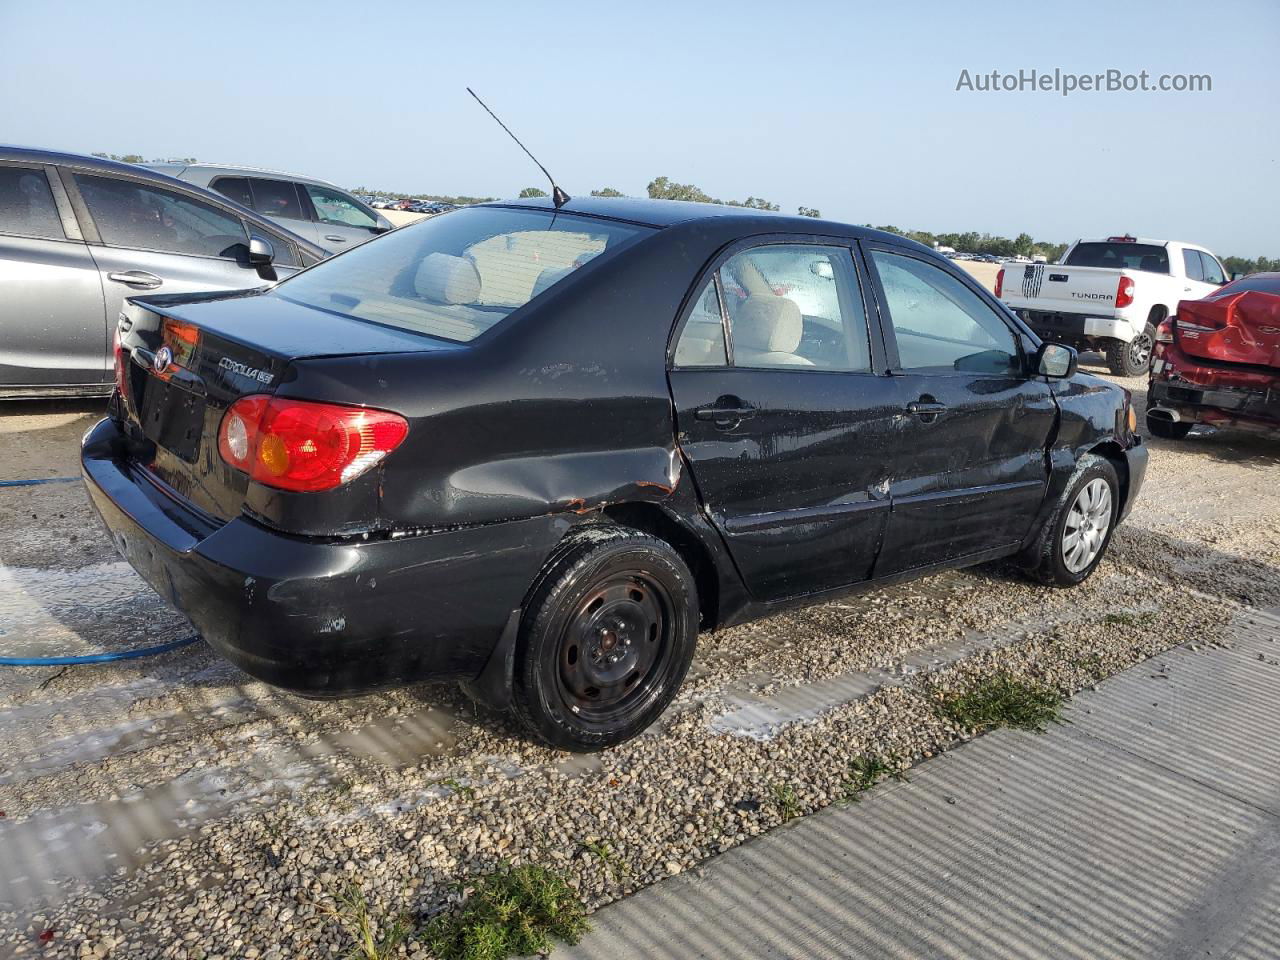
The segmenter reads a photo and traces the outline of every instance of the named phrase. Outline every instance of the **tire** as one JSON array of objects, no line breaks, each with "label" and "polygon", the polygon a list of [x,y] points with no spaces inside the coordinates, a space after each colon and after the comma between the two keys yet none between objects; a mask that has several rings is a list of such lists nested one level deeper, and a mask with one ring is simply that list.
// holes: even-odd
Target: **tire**
[{"label": "tire", "polygon": [[1146,425],[1149,433],[1158,438],[1170,440],[1180,440],[1185,438],[1193,427],[1192,423],[1181,421],[1175,421],[1158,417],[1153,417],[1148,413],[1146,420]]},{"label": "tire", "polygon": [[1105,353],[1109,370],[1113,375],[1131,377],[1145,374],[1150,370],[1156,333],[1154,326],[1148,322],[1141,333],[1130,342],[1115,340],[1108,341]]},{"label": "tire", "polygon": [[[1076,471],[1042,531],[1031,554],[1029,573],[1043,583],[1066,587],[1079,585],[1090,576],[1104,557],[1114,531],[1120,505],[1118,476],[1114,467],[1105,457],[1089,454],[1082,457]],[[1082,537],[1085,542],[1083,551],[1078,553],[1074,548]],[[1096,499],[1105,487],[1105,502],[1100,505]],[[1099,529],[1105,516],[1106,529]],[[1074,534],[1080,535],[1077,539],[1067,540]]]},{"label": "tire", "polygon": [[551,559],[524,611],[515,657],[512,705],[514,715],[529,733],[551,747],[580,752],[597,751],[623,742],[642,732],[666,709],[678,690],[692,660],[698,632],[698,601],[694,578],[677,552],[668,544],[644,533],[612,525],[600,525],[581,532]]}]

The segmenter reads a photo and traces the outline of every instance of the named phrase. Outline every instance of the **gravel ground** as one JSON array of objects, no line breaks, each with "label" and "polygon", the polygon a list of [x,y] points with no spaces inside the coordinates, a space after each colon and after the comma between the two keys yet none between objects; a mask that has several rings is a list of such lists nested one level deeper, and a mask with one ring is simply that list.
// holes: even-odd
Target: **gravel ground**
[{"label": "gravel ground", "polygon": [[[563,871],[592,909],[844,796],[850,761],[870,752],[899,767],[921,761],[974,735],[937,715],[935,697],[1000,670],[1070,693],[1178,644],[1213,645],[1239,608],[1280,606],[1280,443],[1242,434],[1198,432],[1179,445],[1153,441],[1148,487],[1099,572],[1072,592],[1033,586],[1001,565],[952,573],[702,637],[690,681],[656,730],[600,756],[574,757],[527,744],[504,717],[478,709],[449,686],[431,685],[341,702],[307,702],[253,682],[199,645],[138,663],[66,670],[0,670],[0,957],[321,957],[343,955],[351,944],[327,912],[335,897],[357,883],[377,916],[430,914],[462,896],[466,880],[504,861],[540,863]],[[75,650],[156,642],[189,630],[113,554],[74,483],[0,491],[0,645]],[[90,408],[25,406],[0,420],[0,463],[19,463],[22,476],[64,475],[74,468],[74,442],[93,417]],[[775,718],[767,725],[725,720],[762,712]],[[1141,399],[1143,381],[1123,381]]]}]

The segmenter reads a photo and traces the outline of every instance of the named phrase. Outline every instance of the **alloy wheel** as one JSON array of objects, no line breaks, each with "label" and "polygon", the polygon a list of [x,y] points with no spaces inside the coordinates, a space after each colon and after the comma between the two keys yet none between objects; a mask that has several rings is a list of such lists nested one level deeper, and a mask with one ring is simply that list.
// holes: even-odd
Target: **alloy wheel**
[{"label": "alloy wheel", "polygon": [[1065,566],[1074,574],[1081,573],[1093,563],[1103,548],[1112,520],[1112,495],[1110,486],[1105,479],[1098,477],[1090,481],[1080,490],[1072,504],[1065,523],[1062,542],[1062,555]]}]

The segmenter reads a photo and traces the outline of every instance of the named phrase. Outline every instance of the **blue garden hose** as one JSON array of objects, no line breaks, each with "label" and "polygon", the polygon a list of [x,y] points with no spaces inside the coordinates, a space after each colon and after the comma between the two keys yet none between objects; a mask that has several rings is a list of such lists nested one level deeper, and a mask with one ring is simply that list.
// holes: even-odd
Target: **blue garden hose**
[{"label": "blue garden hose", "polygon": [[[159,654],[191,644],[201,639],[199,634],[146,648],[79,656],[21,658],[17,657],[0,657],[0,666],[27,667],[62,666],[94,664],[135,659]],[[73,476],[0,481],[0,487],[16,487],[52,483],[75,482],[81,478]]]},{"label": "blue garden hose", "polygon": [[72,476],[74,477],[60,477],[42,478],[22,480],[10,480],[0,481],[0,487],[13,487],[51,483],[75,482],[81,478]]},{"label": "blue garden hose", "polygon": [[138,649],[81,656],[21,658],[0,657],[0,666],[31,667],[85,665],[135,659],[159,654],[191,644],[202,638],[198,635],[188,637],[154,646]]}]

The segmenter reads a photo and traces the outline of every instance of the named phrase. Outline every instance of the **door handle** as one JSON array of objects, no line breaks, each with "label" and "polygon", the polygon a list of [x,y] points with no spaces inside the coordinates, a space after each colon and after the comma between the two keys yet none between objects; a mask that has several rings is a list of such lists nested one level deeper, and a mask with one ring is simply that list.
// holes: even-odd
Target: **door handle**
[{"label": "door handle", "polygon": [[142,271],[129,271],[127,272],[116,272],[108,273],[107,277],[111,281],[145,289],[153,289],[162,285],[162,279],[152,274]]},{"label": "door handle", "polygon": [[325,235],[323,239],[334,242],[345,242],[346,238],[341,236],[335,235]]},{"label": "door handle", "polygon": [[702,421],[713,421],[719,426],[731,426],[755,416],[756,409],[748,407],[705,407],[694,411],[695,419]]},{"label": "door handle", "polygon": [[948,409],[945,404],[934,401],[914,401],[907,404],[907,412],[928,422],[933,422],[934,418],[943,413]]}]

